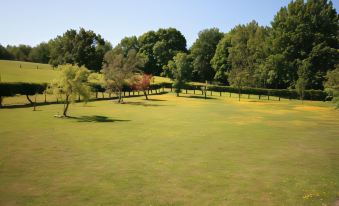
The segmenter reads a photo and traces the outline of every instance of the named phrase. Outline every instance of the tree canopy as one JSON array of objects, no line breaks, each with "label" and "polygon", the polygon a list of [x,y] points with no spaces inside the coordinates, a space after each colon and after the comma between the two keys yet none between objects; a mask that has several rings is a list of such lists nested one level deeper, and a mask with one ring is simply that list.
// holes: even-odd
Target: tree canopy
[{"label": "tree canopy", "polygon": [[80,28],[79,32],[72,29],[67,31],[61,36],[59,36],[49,42],[50,46],[50,63],[54,66],[65,64],[75,64],[79,66],[84,66],[88,69],[98,71],[101,69],[103,58],[106,52],[111,49],[111,44],[105,41],[101,36],[96,34],[90,30],[86,31],[84,28]]},{"label": "tree canopy", "polygon": [[215,73],[214,69],[212,68],[211,61],[214,55],[217,46],[219,42],[223,36],[223,33],[216,28],[206,29],[199,32],[198,38],[194,43],[190,49],[190,54],[193,60],[193,79],[203,81],[207,80],[210,81],[214,79]]}]

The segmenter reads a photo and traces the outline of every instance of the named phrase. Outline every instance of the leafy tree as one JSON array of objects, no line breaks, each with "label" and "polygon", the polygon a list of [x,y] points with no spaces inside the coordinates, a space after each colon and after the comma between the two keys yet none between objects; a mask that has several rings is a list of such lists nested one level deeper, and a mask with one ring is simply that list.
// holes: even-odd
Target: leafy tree
[{"label": "leafy tree", "polygon": [[226,34],[220,41],[217,46],[214,56],[211,61],[212,68],[214,69],[215,73],[214,80],[224,84],[228,84],[227,78],[227,74],[230,70],[231,68],[231,64],[228,59],[229,54],[229,50],[231,47],[231,34]]},{"label": "leafy tree", "polygon": [[145,96],[145,99],[148,100],[147,91],[149,88],[151,84],[152,75],[144,74],[142,75],[140,75],[137,79],[135,85],[134,83],[134,88],[140,91],[144,91],[143,92]]},{"label": "leafy tree", "polygon": [[174,86],[177,95],[178,97],[181,90],[183,86],[184,86],[186,81],[190,80],[192,72],[192,67],[190,57],[185,53],[180,52],[173,58],[174,59],[169,61],[167,66],[170,71],[171,71],[173,79],[174,79],[173,88]]},{"label": "leafy tree", "polygon": [[333,97],[333,102],[336,103],[336,107],[339,108],[339,65],[336,65],[336,68],[333,70],[328,71],[326,76],[326,80],[324,84],[325,90],[329,95]]},{"label": "leafy tree", "polygon": [[186,41],[185,37],[181,34],[181,32],[174,28],[169,28],[167,29],[159,29],[156,33],[158,36],[159,41],[154,44],[153,51],[154,55],[157,61],[157,65],[159,68],[163,68],[168,62],[170,60],[179,52],[186,52]]},{"label": "leafy tree", "polygon": [[70,63],[68,64],[75,64],[79,66],[84,66],[92,70],[98,71],[101,68],[104,55],[107,51],[111,49],[111,45],[107,42],[99,35],[90,30],[86,31],[84,28],[80,28],[79,32],[72,29],[67,31],[61,36],[59,36],[49,42],[50,48],[50,59],[49,63],[54,66]]},{"label": "leafy tree", "polygon": [[7,51],[7,49],[0,44],[0,59],[9,60],[13,59],[14,57],[12,54]]},{"label": "leafy tree", "polygon": [[146,62],[142,69],[146,74],[160,75],[164,66],[167,65],[168,61],[172,59],[179,52],[186,52],[186,41],[185,37],[181,33],[181,32],[173,28],[166,29],[160,29],[157,31],[150,31],[140,36],[138,40],[140,48],[139,51],[139,55],[145,56]]},{"label": "leafy tree", "polygon": [[136,36],[133,36],[129,37],[124,37],[120,42],[115,48],[115,49],[119,48],[123,50],[124,55],[127,55],[130,50],[133,49],[138,52],[139,50],[139,44],[138,40]]},{"label": "leafy tree", "polygon": [[70,65],[66,65],[61,67],[61,74],[58,80],[57,80],[52,83],[52,87],[53,93],[64,99],[64,103],[63,116],[68,117],[67,113],[68,111],[69,105],[71,102],[76,100],[76,99],[79,95],[83,97],[86,102],[89,99],[90,95],[90,88],[87,83],[88,77],[90,72],[84,67],[79,67]]},{"label": "leafy tree", "polygon": [[139,46],[140,46],[139,51],[138,53],[146,58],[145,64],[143,68],[142,67],[142,71],[148,74],[151,74],[156,75],[160,73],[160,69],[157,67],[156,63],[157,61],[155,57],[153,52],[153,48],[155,44],[158,40],[158,36],[155,31],[150,31],[145,33],[138,38]]},{"label": "leafy tree", "polygon": [[106,53],[104,60],[103,69],[101,70],[104,75],[104,79],[106,83],[107,89],[111,90],[116,92],[118,96],[118,102],[121,103],[123,102],[122,94],[124,85],[131,84],[131,81],[134,81],[135,74],[141,70],[139,68],[143,66],[144,60],[139,56],[135,50],[129,50],[128,54],[124,55],[123,49],[116,49]]},{"label": "leafy tree", "polygon": [[6,48],[9,53],[13,56],[15,60],[20,61],[30,61],[29,56],[29,54],[32,48],[30,46],[21,44],[22,45],[16,46],[12,46],[8,45]]},{"label": "leafy tree", "polygon": [[190,49],[190,51],[193,61],[193,79],[199,81],[203,81],[207,80],[210,81],[214,79],[215,73],[214,69],[212,68],[211,61],[215,53],[217,45],[224,35],[216,28],[211,29],[206,29],[199,32],[198,39],[194,43]]},{"label": "leafy tree", "polygon": [[49,46],[48,44],[43,42],[44,43],[41,43],[35,47],[33,47],[29,54],[29,60],[33,62],[44,63],[48,63],[50,58]]},{"label": "leafy tree", "polygon": [[[319,1],[313,0],[309,0],[305,2],[302,0],[292,1],[287,7],[282,7],[273,19],[270,40],[271,55],[281,55],[280,61],[285,61],[280,65],[285,65],[284,74],[278,78],[280,87],[286,88],[294,83],[298,78],[298,63],[305,60],[310,62],[308,87],[315,89],[322,89],[322,83],[327,71],[332,68],[339,62],[339,55],[338,51],[339,47],[338,37],[339,27],[338,21],[339,17],[331,1],[323,0]],[[274,71],[282,69],[280,67],[270,67],[269,72],[273,70],[273,73],[281,73],[281,71]]]},{"label": "leafy tree", "polygon": [[255,87],[260,86],[260,80],[256,75],[261,65],[264,61],[266,57],[265,44],[266,39],[268,35],[268,29],[260,26],[259,26],[257,22],[253,21],[246,25],[239,25],[232,30],[231,35],[231,48],[229,49],[229,53],[228,60],[231,64],[232,69],[236,69],[236,73],[245,69],[247,71],[246,73],[252,78],[246,78],[247,84]]},{"label": "leafy tree", "polygon": [[238,94],[239,100],[240,102],[242,88],[247,85],[249,81],[247,80],[250,78],[250,74],[249,74],[248,70],[244,69],[245,68],[236,67],[231,70],[228,76],[228,80],[231,86],[236,87],[238,90]]},{"label": "leafy tree", "polygon": [[308,74],[310,66],[311,66],[309,62],[308,61],[304,61],[298,64],[300,64],[298,71],[298,78],[295,84],[295,87],[300,97],[300,100],[303,102],[305,92],[308,81]]}]

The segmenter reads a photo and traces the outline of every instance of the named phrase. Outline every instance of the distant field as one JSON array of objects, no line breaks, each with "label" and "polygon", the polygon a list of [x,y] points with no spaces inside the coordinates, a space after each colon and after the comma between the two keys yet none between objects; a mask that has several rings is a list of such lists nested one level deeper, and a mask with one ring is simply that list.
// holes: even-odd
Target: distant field
[{"label": "distant field", "polygon": [[116,104],[112,100],[90,102],[86,105],[79,103],[70,105],[70,119],[61,119],[52,117],[63,109],[61,104],[38,106],[37,111],[33,113],[32,108],[0,108],[0,205],[124,205],[259,205],[303,205],[308,206],[333,205],[339,193],[339,113],[327,102],[313,102],[307,101],[302,105],[298,100],[270,101],[261,101],[244,99],[240,102],[235,98],[213,96],[206,100],[192,94],[177,97],[172,93],[163,95],[151,96],[152,101],[145,101],[143,97],[125,98],[125,104]]},{"label": "distant field", "polygon": [[[2,82],[35,82],[39,83],[44,82],[51,82],[52,80],[57,78],[60,71],[58,69],[54,69],[48,64],[43,64],[27,62],[16,61],[0,60],[0,73]],[[161,77],[155,76],[153,83],[170,82],[172,81],[169,78]],[[21,64],[21,69],[20,67]]]},{"label": "distant field", "polygon": [[[47,64],[32,63],[28,62],[12,61],[0,60],[0,69],[1,81],[4,82],[39,82],[37,83],[44,82],[50,82],[58,76],[59,72],[57,69],[53,70],[51,66]],[[20,67],[21,64],[21,69]]]}]

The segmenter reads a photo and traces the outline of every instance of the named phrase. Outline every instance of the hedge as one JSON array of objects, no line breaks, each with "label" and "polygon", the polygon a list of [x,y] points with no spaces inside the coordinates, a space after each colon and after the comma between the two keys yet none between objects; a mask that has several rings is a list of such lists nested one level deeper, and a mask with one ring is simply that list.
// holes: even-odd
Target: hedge
[{"label": "hedge", "polygon": [[[0,97],[4,97],[13,96],[18,94],[23,95],[33,95],[37,93],[43,93],[47,87],[47,83],[26,83],[18,82],[8,83],[0,82]],[[282,89],[274,89],[254,88],[244,87],[241,91],[242,94],[246,94],[264,96],[274,96],[282,98],[293,99],[298,99],[299,96],[296,90]],[[304,100],[312,100],[325,101],[328,96],[326,92],[319,90],[306,90]],[[207,91],[216,92],[223,92],[238,93],[238,88],[227,86],[207,85]],[[158,90],[162,88],[168,88],[172,89],[172,83],[160,83],[156,84],[151,84],[148,90]],[[196,90],[203,91],[205,86],[204,84],[187,84],[181,89],[188,90]],[[93,92],[104,92],[107,90],[99,84],[91,83],[90,86]],[[128,85],[124,85],[123,92],[130,92],[134,90]]]},{"label": "hedge", "polygon": [[45,83],[32,83],[16,82],[10,83],[0,82],[0,96],[3,97],[13,96],[18,94],[23,95],[33,95],[38,93],[39,94],[43,93],[46,89],[47,88],[47,84]]}]

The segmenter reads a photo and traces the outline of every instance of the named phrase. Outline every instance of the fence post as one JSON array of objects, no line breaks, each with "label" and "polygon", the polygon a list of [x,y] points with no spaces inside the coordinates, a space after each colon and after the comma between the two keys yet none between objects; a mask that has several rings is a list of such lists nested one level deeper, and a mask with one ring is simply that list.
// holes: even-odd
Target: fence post
[{"label": "fence post", "polygon": [[186,95],[187,93],[187,88],[186,90]]},{"label": "fence post", "polygon": [[261,94],[259,94],[259,101],[261,98]]},{"label": "fence post", "polygon": [[47,94],[45,90],[44,95],[45,97],[44,102],[47,103],[47,96],[46,98]]},{"label": "fence post", "polygon": [[250,99],[250,94],[248,94],[248,99]]},{"label": "fence post", "polygon": [[220,90],[220,96],[222,96],[222,92]]},{"label": "fence post", "polygon": [[229,97],[231,97],[231,91],[229,94]]}]

